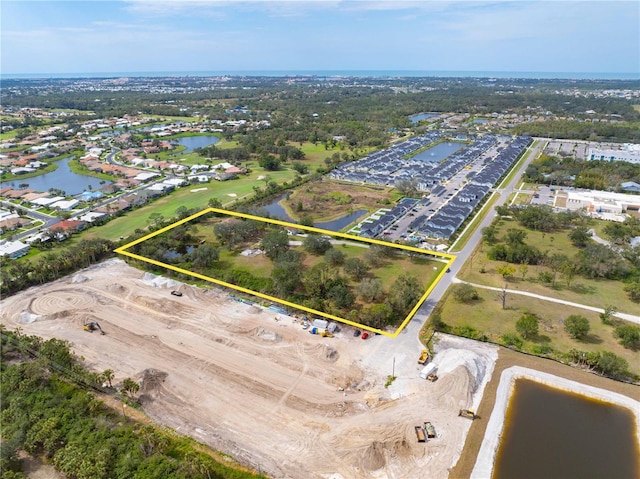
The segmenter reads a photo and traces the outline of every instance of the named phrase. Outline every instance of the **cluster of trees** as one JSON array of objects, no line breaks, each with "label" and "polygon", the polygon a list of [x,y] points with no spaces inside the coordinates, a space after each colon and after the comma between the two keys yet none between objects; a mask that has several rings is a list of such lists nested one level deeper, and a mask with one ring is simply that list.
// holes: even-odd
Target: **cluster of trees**
[{"label": "cluster of trees", "polygon": [[[554,212],[552,208],[546,205],[532,205],[526,206],[512,205],[510,206],[497,206],[496,211],[500,216],[507,217],[513,217],[524,227],[534,230],[544,232],[552,232],[561,230],[569,227],[575,224],[581,224],[585,219],[583,214],[578,211],[570,211]],[[488,239],[485,234],[485,239]]]},{"label": "cluster of trees", "polygon": [[635,181],[640,183],[640,165],[621,161],[614,162],[599,160],[588,161],[569,157],[565,158],[547,155],[542,155],[527,167],[525,174],[525,180],[534,183],[563,186],[571,186],[581,188],[601,190],[617,190],[621,183],[627,181]]},{"label": "cluster of trees", "polygon": [[614,379],[626,379],[632,375],[628,370],[628,362],[623,358],[609,351],[604,351],[588,352],[572,349],[567,353],[566,358],[572,363],[584,367],[588,367],[594,371]]},{"label": "cluster of trees", "polygon": [[[0,392],[2,399],[0,406],[0,432],[2,436],[2,446],[0,452],[0,468],[4,479],[25,479],[18,453],[23,450],[34,456],[44,457],[69,479],[146,478],[162,477],[215,479],[262,477],[217,462],[192,441],[122,417],[119,413],[109,408],[95,396],[95,392],[113,393],[113,389],[99,386],[103,381],[110,384],[114,372],[109,370],[101,374],[90,372],[83,368],[79,360],[70,350],[67,342],[54,339],[43,341],[40,337],[23,335],[18,331],[6,331],[0,324]],[[123,391],[135,392],[136,382],[127,377],[122,386]]]},{"label": "cluster of trees", "polygon": [[39,262],[32,262],[25,258],[3,260],[3,265],[0,273],[2,280],[0,284],[0,295],[10,295],[34,285],[42,284],[62,277],[76,270],[87,267],[106,258],[113,256],[114,243],[108,240],[96,238],[97,239],[83,239],[73,246],[68,247],[62,252],[47,252]]},{"label": "cluster of trees", "polygon": [[606,141],[610,140],[619,141],[629,141],[636,142],[640,141],[640,130],[633,124],[608,123],[568,120],[557,120],[553,121],[537,122],[516,125],[513,129],[514,133],[518,135],[567,139],[598,141]]},{"label": "cluster of trees", "polygon": [[[290,237],[285,228],[271,227],[266,223],[252,220],[228,219],[216,223],[213,229],[220,248],[227,248],[234,255],[242,249],[253,247],[259,242],[260,248],[273,265],[268,276],[257,274],[250,270],[234,266],[233,261],[220,261],[220,249],[210,244],[200,242],[194,234],[194,225],[183,224],[133,247],[138,254],[167,263],[179,264],[183,268],[200,272],[235,285],[281,298],[319,310],[329,312],[377,327],[382,327],[404,318],[422,296],[423,289],[417,278],[407,275],[400,276],[386,290],[380,280],[372,274],[372,269],[383,266],[386,259],[397,253],[393,249],[373,244],[357,257],[349,257],[332,243],[328,237],[315,234],[306,235],[300,248],[291,248]],[[305,265],[305,254],[317,257],[311,267]]]},{"label": "cluster of trees", "polygon": [[303,263],[303,254],[296,250],[291,250],[288,236],[285,231],[274,229],[264,235],[261,246],[274,265],[270,278],[276,295],[318,310],[331,312],[376,327],[382,327],[404,318],[421,297],[422,288],[416,277],[401,274],[386,291],[379,279],[371,275],[371,269],[380,266],[384,258],[394,254],[390,249],[373,244],[361,257],[348,257],[333,245],[328,237],[309,233],[303,241],[302,246],[305,253],[323,258],[306,271]]},{"label": "cluster of trees", "polygon": [[[624,287],[633,301],[640,301],[640,249],[631,247],[628,242],[631,237],[640,234],[640,220],[630,217],[623,223],[613,223],[606,225],[603,231],[618,246],[614,248],[593,241],[587,225],[587,219],[578,212],[563,212],[555,213],[547,206],[532,206],[525,207],[496,207],[500,216],[509,216],[517,220],[521,226],[532,230],[543,231],[543,238],[547,233],[560,232],[567,235],[569,239],[578,250],[574,256],[542,250],[525,242],[528,235],[525,230],[510,227],[502,236],[496,223],[483,229],[483,241],[492,247],[487,254],[488,258],[495,261],[503,261],[508,264],[499,267],[499,273],[506,277],[512,276],[516,270],[510,263],[519,264],[524,279],[529,265],[546,265],[548,270],[538,272],[538,279],[543,283],[549,284],[555,287],[558,274],[562,275],[568,288],[577,275],[593,279],[601,278],[625,281]],[[549,236],[550,245],[555,237]]]}]

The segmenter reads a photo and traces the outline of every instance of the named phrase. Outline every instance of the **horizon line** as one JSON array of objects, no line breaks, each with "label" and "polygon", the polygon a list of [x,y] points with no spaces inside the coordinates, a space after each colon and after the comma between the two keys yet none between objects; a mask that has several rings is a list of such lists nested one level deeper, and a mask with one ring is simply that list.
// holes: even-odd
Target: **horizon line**
[{"label": "horizon line", "polygon": [[185,70],[163,71],[105,71],[83,72],[52,72],[0,73],[0,78],[7,80],[14,79],[46,78],[50,79],[67,78],[112,78],[124,76],[130,76],[139,78],[152,77],[180,77],[189,76],[205,78],[211,76],[322,76],[345,77],[454,77],[489,78],[496,77],[516,79],[581,79],[604,80],[640,80],[640,75],[636,72],[625,72],[529,71],[489,70],[439,70],[391,69],[320,69],[316,70],[304,69],[248,69],[246,70]]}]

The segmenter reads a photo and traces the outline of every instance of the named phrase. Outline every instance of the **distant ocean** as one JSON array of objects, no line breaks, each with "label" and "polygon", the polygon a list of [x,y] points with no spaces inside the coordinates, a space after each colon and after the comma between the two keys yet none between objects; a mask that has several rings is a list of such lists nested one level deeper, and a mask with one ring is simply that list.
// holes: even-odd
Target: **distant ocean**
[{"label": "distant ocean", "polygon": [[409,77],[456,77],[460,78],[533,79],[620,80],[640,80],[640,73],[636,72],[523,72],[475,71],[445,71],[383,70],[320,70],[316,71],[304,70],[248,70],[246,71],[179,71],[157,72],[85,72],[63,73],[0,73],[0,79],[11,79],[102,78],[141,77],[200,77],[223,76],[251,76],[282,77],[307,76],[326,77],[369,77],[386,78]]}]

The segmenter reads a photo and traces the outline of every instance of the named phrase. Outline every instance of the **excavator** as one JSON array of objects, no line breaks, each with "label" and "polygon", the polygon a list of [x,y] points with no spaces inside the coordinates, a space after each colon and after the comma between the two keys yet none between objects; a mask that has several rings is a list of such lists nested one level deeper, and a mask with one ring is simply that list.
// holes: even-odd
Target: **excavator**
[{"label": "excavator", "polygon": [[90,322],[84,323],[83,328],[86,331],[91,333],[94,331],[100,331],[101,335],[105,335],[105,333],[102,329],[98,322],[92,321]]}]

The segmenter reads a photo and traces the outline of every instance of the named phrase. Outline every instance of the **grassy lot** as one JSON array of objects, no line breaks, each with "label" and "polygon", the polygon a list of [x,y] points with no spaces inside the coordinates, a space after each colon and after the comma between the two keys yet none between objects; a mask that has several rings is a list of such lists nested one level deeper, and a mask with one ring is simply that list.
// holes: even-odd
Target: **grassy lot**
[{"label": "grassy lot", "polygon": [[[305,184],[293,191],[289,198],[281,203],[293,218],[298,218],[303,214],[308,214],[317,222],[332,220],[349,212],[361,209],[373,211],[390,204],[393,200],[392,189],[373,185],[366,186],[326,179]],[[302,206],[302,211],[297,210],[299,202]]]},{"label": "grassy lot", "polygon": [[[221,246],[213,236],[214,224],[218,222],[220,218],[210,218],[197,225],[197,235],[198,242],[203,239],[218,248],[220,252],[220,259],[211,267],[204,271],[197,271],[213,278],[224,280],[226,273],[235,270],[242,270],[250,272],[253,277],[265,279],[270,277],[274,267],[274,263],[263,255],[249,257],[238,254],[240,250],[258,248],[260,241],[256,238],[231,250]],[[407,255],[399,254],[391,258],[386,258],[377,266],[371,268],[367,276],[379,279],[387,291],[401,274],[407,274],[418,278],[424,290],[432,283],[445,266],[442,262],[432,261],[424,257],[411,258]],[[360,244],[335,244],[334,248],[338,249],[349,258],[357,257],[366,263],[366,255],[369,250]],[[303,246],[291,246],[292,250],[299,250],[303,256],[302,266],[303,274],[314,266],[324,261],[324,257],[306,253]],[[357,305],[349,308],[358,310],[370,305],[360,298]],[[349,281],[355,292],[360,282],[350,277]],[[338,267],[337,271],[345,278],[349,278],[342,267]],[[175,264],[182,268],[189,269],[191,263]],[[337,312],[332,313],[344,316],[347,312]],[[162,235],[171,235],[169,231]],[[151,243],[156,239],[150,239]]]},{"label": "grassy lot", "polygon": [[[569,287],[563,279],[558,275],[555,287],[541,283],[538,279],[538,273],[551,270],[545,266],[529,265],[523,280],[522,271],[517,264],[515,276],[507,281],[496,271],[496,267],[505,263],[498,261],[492,261],[487,258],[486,254],[489,248],[485,245],[479,245],[470,261],[465,264],[459,274],[460,279],[474,283],[497,287],[503,287],[506,281],[511,289],[518,289],[582,304],[602,308],[609,304],[616,305],[621,312],[633,313],[637,314],[638,305],[630,300],[622,288],[622,284],[617,281],[602,279],[597,280],[576,276]],[[518,225],[514,220],[503,219],[498,223],[499,237],[509,229],[525,230],[527,234],[526,243],[535,246],[543,252],[564,254],[572,258],[578,250],[570,243],[566,232],[560,232],[549,234],[527,230]]]},{"label": "grassy lot", "polygon": [[[497,292],[478,289],[481,298],[468,304],[456,302],[450,293],[443,301],[441,311],[442,321],[452,328],[460,328],[469,327],[487,336],[489,341],[500,342],[503,334],[508,333],[516,334],[515,323],[524,313],[535,313],[539,318],[539,334],[531,340],[524,341],[523,350],[532,353],[539,352],[541,347],[550,346],[556,353],[567,353],[571,348],[587,352],[604,351],[611,351],[627,360],[631,373],[640,374],[640,354],[622,347],[613,335],[614,326],[602,324],[597,313],[578,308],[574,308],[529,297],[512,294],[507,296],[506,308],[502,309],[500,300]],[[589,321],[591,329],[589,335],[583,340],[574,340],[564,331],[563,320],[573,314],[585,316]]]}]

